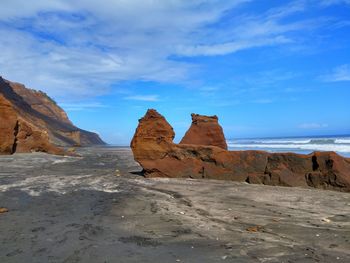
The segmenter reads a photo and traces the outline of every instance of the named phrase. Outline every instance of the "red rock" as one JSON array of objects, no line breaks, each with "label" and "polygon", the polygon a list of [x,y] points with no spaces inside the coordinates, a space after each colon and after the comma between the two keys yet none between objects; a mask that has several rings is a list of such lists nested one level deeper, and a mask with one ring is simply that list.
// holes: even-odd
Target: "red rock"
[{"label": "red rock", "polygon": [[17,122],[17,115],[10,102],[7,100],[5,98],[1,93],[0,96],[0,153],[12,154],[13,150],[13,146],[15,139],[15,135],[14,135]]},{"label": "red rock", "polygon": [[262,230],[263,228],[264,227],[259,225],[257,226],[253,226],[246,228],[246,231],[251,232],[258,232]]},{"label": "red rock", "polygon": [[195,178],[205,178],[238,181],[244,181],[250,183],[271,185],[313,187],[343,191],[350,191],[350,159],[342,157],[333,152],[317,152],[307,155],[288,153],[270,153],[262,151],[228,151],[219,147],[215,146],[188,144],[174,144],[173,139],[175,134],[172,128],[165,118],[154,110],[148,110],[145,116],[140,120],[131,144],[135,160],[142,166],[146,177]]},{"label": "red rock", "polygon": [[188,144],[201,145],[216,146],[227,150],[227,145],[225,137],[223,131],[222,127],[219,125],[217,116],[206,116],[195,114],[191,114],[192,122],[191,126],[184,136],[180,142],[180,144]]},{"label": "red rock", "polygon": [[97,134],[82,130],[73,125],[64,111],[49,97],[45,93],[25,88],[22,84],[14,83],[6,80],[0,77],[0,154],[11,154],[17,152],[26,152],[39,151],[62,155],[64,151],[58,147],[63,146],[104,144]]},{"label": "red rock", "polygon": [[156,111],[152,109],[149,109],[146,114],[143,118],[139,120],[139,125],[136,130],[135,134],[131,142],[131,148],[133,149],[133,153],[136,159],[145,160],[154,160],[163,158],[167,151],[171,149],[167,147],[172,145],[173,138],[175,137],[175,133],[170,125],[165,119],[165,118]]},{"label": "red rock", "polygon": [[9,210],[8,209],[4,207],[0,207],[0,214],[5,213],[7,213]]}]

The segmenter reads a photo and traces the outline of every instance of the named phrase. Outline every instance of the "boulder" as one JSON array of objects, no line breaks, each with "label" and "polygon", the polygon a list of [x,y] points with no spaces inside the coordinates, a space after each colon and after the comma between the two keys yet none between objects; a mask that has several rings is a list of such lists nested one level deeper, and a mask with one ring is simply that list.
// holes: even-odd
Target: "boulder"
[{"label": "boulder", "polygon": [[263,151],[230,151],[217,146],[209,145],[183,144],[185,143],[176,144],[172,141],[175,135],[173,129],[166,119],[155,110],[151,109],[147,111],[146,115],[139,120],[139,124],[131,143],[131,147],[136,161],[143,167],[144,176],[149,177],[190,178],[203,178],[228,180],[270,185],[312,187],[345,191],[350,191],[350,159],[342,157],[333,152],[316,152],[306,155],[291,153],[270,153]]}]

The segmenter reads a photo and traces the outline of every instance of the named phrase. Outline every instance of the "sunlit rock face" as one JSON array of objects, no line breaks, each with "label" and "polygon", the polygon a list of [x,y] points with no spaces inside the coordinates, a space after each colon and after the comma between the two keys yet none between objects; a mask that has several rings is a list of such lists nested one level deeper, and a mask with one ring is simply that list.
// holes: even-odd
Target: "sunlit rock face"
[{"label": "sunlit rock face", "polygon": [[88,145],[97,144],[104,144],[97,134],[82,130],[73,125],[64,111],[49,97],[45,93],[26,88],[24,85],[8,81],[0,77],[0,154],[11,154],[17,152],[28,152],[39,151],[56,154],[63,154],[63,150],[58,146]]},{"label": "sunlit rock face", "polygon": [[219,125],[217,116],[207,116],[196,114],[191,114],[192,119],[192,123],[189,129],[184,136],[180,142],[180,144],[190,144],[201,145],[216,146],[227,150],[227,145],[225,137],[223,131],[222,127]]},{"label": "sunlit rock face", "polygon": [[[214,126],[214,132],[208,132],[209,126],[205,126],[204,131],[199,131],[200,124],[193,130],[193,123],[180,144],[176,144],[172,141],[175,135],[173,129],[166,119],[155,110],[151,109],[140,120],[131,144],[135,160],[142,166],[146,177],[159,177],[204,178],[239,181],[251,183],[271,185],[312,187],[345,191],[350,191],[350,159],[342,157],[333,152],[315,152],[308,155],[289,153],[270,153],[262,151],[228,151],[225,147],[213,146],[213,141],[219,142],[224,137],[223,133],[214,140],[212,134],[217,134],[218,128],[217,117]],[[211,134],[202,140],[207,143],[200,145],[190,140],[193,134]],[[198,116],[202,119],[213,118],[199,115],[192,115],[193,120]],[[187,141],[191,144],[183,143]]]}]

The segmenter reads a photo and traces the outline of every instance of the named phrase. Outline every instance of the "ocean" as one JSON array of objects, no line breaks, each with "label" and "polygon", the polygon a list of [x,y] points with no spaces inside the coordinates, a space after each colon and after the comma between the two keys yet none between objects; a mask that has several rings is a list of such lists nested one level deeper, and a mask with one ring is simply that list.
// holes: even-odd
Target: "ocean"
[{"label": "ocean", "polygon": [[306,154],[310,153],[314,151],[334,151],[341,155],[346,157],[350,157],[350,135],[346,135],[344,136],[301,137],[265,138],[234,139],[227,140],[229,150],[262,150],[272,152],[292,152]]}]

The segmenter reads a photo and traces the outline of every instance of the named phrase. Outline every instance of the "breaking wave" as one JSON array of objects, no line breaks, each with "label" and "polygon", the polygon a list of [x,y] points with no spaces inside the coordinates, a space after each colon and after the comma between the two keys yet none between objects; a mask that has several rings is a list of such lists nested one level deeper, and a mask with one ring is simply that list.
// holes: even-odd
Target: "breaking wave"
[{"label": "breaking wave", "polygon": [[230,140],[227,141],[229,148],[238,150],[249,149],[266,150],[274,152],[290,151],[295,152],[328,151],[334,151],[340,153],[346,153],[346,155],[350,155],[350,137],[331,137],[327,138],[290,138],[256,139],[252,139]]}]

